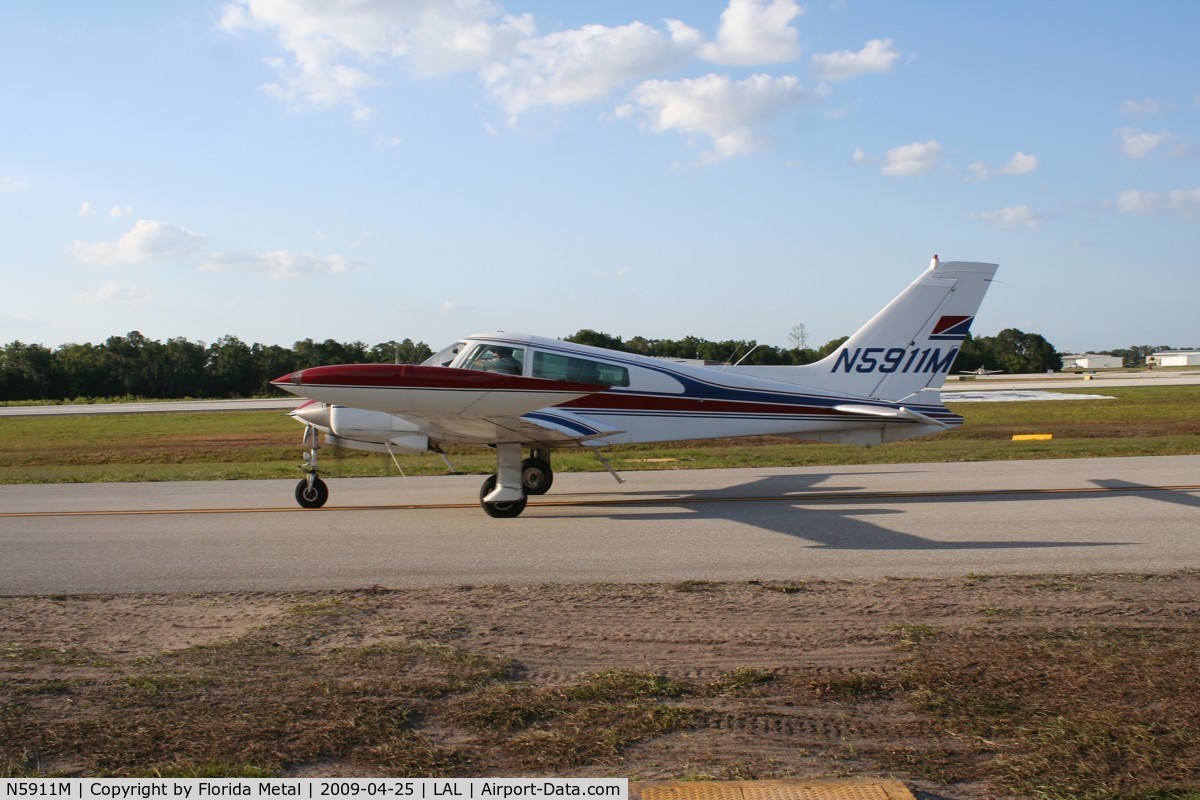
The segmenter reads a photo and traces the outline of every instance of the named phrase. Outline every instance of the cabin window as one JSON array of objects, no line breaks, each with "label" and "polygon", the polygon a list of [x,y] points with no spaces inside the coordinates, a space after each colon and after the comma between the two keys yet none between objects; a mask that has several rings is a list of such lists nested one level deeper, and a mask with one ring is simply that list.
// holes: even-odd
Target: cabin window
[{"label": "cabin window", "polygon": [[625,387],[629,385],[629,374],[627,368],[620,366],[593,360],[558,354],[534,351],[532,377]]},{"label": "cabin window", "polygon": [[482,344],[476,347],[461,364],[462,368],[479,370],[512,375],[522,375],[525,353],[524,348],[516,348],[502,345]]}]

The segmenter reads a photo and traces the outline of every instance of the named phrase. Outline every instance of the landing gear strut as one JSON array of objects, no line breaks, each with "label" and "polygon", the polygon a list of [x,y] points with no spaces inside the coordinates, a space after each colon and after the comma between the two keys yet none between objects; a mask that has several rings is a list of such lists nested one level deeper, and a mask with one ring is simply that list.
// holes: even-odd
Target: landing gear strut
[{"label": "landing gear strut", "polygon": [[295,496],[298,504],[304,508],[320,508],[327,502],[329,494],[328,488],[324,481],[319,477],[318,462],[318,451],[320,447],[317,428],[311,426],[306,426],[303,440],[304,446],[308,448],[303,457],[304,461],[300,468],[307,474],[296,485]]},{"label": "landing gear strut", "polygon": [[485,481],[481,489],[480,500],[483,510],[490,516],[500,518],[509,518],[519,516],[526,507],[526,492],[522,479],[521,443],[500,443],[495,446],[497,458],[497,472]]},{"label": "landing gear strut", "polygon": [[481,506],[488,515],[497,518],[510,518],[519,516],[525,509],[528,496],[544,494],[553,484],[553,472],[549,464],[549,449],[532,449],[529,458],[521,460],[521,445],[517,443],[502,443],[495,446],[497,457],[497,472],[486,480],[481,488],[480,497]]}]

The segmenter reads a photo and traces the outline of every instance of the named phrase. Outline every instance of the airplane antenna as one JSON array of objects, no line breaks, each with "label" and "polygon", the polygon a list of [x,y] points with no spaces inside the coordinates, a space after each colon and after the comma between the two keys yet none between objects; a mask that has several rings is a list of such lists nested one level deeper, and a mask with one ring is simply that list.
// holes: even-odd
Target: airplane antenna
[{"label": "airplane antenna", "polygon": [[741,357],[734,365],[735,366],[739,365],[756,349],[761,346],[761,343],[756,344]]},{"label": "airplane antenna", "polygon": [[407,484],[407,477],[389,443],[384,445],[405,482]]}]

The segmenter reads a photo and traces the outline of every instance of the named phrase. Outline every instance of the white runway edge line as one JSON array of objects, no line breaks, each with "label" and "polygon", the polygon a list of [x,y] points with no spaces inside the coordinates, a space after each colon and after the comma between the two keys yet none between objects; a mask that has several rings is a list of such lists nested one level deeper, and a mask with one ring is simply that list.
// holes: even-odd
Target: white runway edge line
[{"label": "white runway edge line", "polygon": [[983,390],[979,391],[942,391],[941,398],[945,404],[951,404],[969,402],[1013,402],[1036,401],[1080,400],[1096,400],[1115,399],[1111,396],[1090,394],[1072,394],[1050,391],[1016,390]]}]

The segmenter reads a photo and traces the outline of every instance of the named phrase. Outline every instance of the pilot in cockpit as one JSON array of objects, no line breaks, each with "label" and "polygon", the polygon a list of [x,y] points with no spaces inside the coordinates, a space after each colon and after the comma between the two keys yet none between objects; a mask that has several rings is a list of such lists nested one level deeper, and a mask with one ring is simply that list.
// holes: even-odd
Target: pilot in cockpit
[{"label": "pilot in cockpit", "polygon": [[515,359],[511,347],[491,346],[489,351],[477,363],[477,368],[492,372],[514,375],[520,375],[522,370],[520,362]]}]

